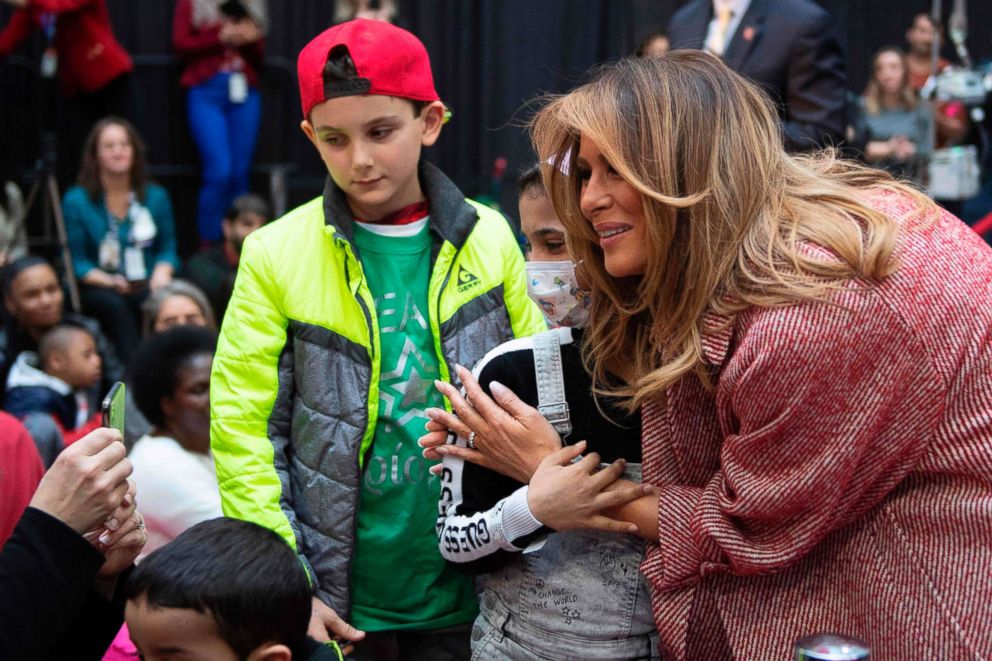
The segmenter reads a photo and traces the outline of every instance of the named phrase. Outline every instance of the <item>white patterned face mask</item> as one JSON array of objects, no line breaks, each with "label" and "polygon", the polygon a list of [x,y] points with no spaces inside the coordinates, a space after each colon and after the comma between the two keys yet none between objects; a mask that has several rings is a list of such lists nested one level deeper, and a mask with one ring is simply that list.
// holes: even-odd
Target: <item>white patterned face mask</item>
[{"label": "white patterned face mask", "polygon": [[539,261],[526,263],[528,294],[539,306],[549,324],[554,327],[563,326],[575,328],[582,328],[587,323],[591,299],[588,290],[582,289],[578,284],[575,272],[575,264],[569,260],[564,261]]}]

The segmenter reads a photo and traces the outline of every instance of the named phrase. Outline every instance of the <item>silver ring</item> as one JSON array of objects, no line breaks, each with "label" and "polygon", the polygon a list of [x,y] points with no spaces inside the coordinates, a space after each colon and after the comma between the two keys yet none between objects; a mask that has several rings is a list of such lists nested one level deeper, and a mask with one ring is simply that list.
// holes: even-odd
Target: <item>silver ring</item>
[{"label": "silver ring", "polygon": [[474,443],[476,435],[476,431],[470,431],[467,440],[467,444],[470,449],[475,449],[475,445]]}]

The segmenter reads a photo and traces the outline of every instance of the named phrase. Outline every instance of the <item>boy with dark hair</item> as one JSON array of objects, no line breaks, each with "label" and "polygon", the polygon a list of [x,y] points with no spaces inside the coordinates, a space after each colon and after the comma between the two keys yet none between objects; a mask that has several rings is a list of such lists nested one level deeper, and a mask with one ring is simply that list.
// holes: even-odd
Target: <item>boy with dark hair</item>
[{"label": "boy with dark hair", "polygon": [[221,222],[223,240],[217,245],[190,258],[184,268],[184,276],[202,289],[207,296],[218,321],[222,319],[232,292],[244,241],[247,236],[264,225],[271,218],[269,205],[261,196],[251,193],[246,193],[235,198]]},{"label": "boy with dark hair", "polygon": [[341,659],[335,650],[307,638],[306,632],[311,610],[310,586],[306,574],[292,551],[277,534],[256,524],[222,517],[197,524],[179,535],[174,541],[150,554],[131,574],[125,586],[126,607],[125,616],[131,638],[145,661],[176,657],[217,661],[288,661],[292,659]]},{"label": "boy with dark hair", "polygon": [[24,351],[18,355],[7,377],[7,390],[3,409],[22,419],[32,414],[50,415],[62,436],[63,448],[100,426],[100,413],[91,406],[91,390],[100,382],[102,364],[93,335],[80,326],[61,324],[48,331],[40,340],[38,352]]},{"label": "boy with dark hair", "polygon": [[[541,313],[527,296],[523,257],[503,216],[466,198],[441,171],[420,159],[421,149],[436,142],[447,112],[435,90],[426,48],[413,34],[384,22],[358,19],[325,30],[301,51],[298,64],[304,130],[330,172],[324,194],[248,237],[218,346],[211,387],[212,445],[225,513],[273,528],[297,550],[315,585],[313,635],[326,626],[343,639],[363,640],[354,653],[362,659],[444,659],[468,658],[468,631],[478,609],[471,581],[446,567],[437,551],[434,525],[440,488],[415,444],[426,422],[425,408],[446,406],[431,382],[451,379],[455,364],[472,365],[498,343],[545,329]],[[344,623],[346,619],[369,632],[368,636]]]}]

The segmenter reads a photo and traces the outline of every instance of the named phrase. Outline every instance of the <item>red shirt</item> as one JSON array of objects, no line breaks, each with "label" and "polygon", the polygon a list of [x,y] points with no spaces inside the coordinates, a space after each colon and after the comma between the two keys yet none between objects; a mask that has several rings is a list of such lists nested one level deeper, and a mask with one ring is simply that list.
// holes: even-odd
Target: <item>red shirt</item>
[{"label": "red shirt", "polygon": [[0,549],[6,542],[31,499],[45,471],[34,441],[20,422],[12,416],[4,412],[0,412]]},{"label": "red shirt", "polygon": [[992,645],[992,249],[955,217],[937,210],[922,222],[905,220],[913,209],[907,199],[890,195],[873,197],[875,206],[900,222],[896,273],[877,283],[851,282],[852,291],[837,292],[832,302],[746,310],[727,326],[716,315],[703,319],[703,354],[716,372],[715,391],[707,392],[693,375],[683,378],[668,391],[665,403],[643,407],[643,480],[659,487],[659,543],[650,544],[642,569],[653,589],[653,607],[664,651],[676,658],[786,659],[796,638],[818,632],[838,632],[865,639],[878,659],[958,659],[983,657]]},{"label": "red shirt", "polygon": [[58,56],[57,77],[64,96],[71,97],[81,92],[91,92],[101,89],[121,75],[134,69],[130,57],[114,36],[105,0],[30,0],[28,7],[16,11],[0,35],[0,56],[11,52],[37,28],[41,26],[43,13],[49,12],[56,13],[56,29],[54,43]]},{"label": "red shirt", "polygon": [[221,43],[219,37],[221,24],[219,23],[199,29],[193,26],[192,17],[192,0],[178,0],[175,10],[173,28],[173,46],[184,62],[184,67],[180,80],[181,86],[190,87],[200,84],[223,70],[235,67],[244,73],[250,85],[257,86],[259,73],[263,65],[264,39],[237,49],[229,48]]}]

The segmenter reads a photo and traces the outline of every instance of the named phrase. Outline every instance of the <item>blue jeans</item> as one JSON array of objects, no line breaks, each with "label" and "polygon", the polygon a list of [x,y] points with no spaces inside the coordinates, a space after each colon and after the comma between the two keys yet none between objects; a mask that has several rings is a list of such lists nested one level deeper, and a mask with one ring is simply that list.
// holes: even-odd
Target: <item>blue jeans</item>
[{"label": "blue jeans", "polygon": [[197,224],[201,241],[215,242],[221,239],[221,219],[235,197],[248,191],[251,165],[256,143],[261,113],[261,96],[257,89],[249,88],[247,99],[242,103],[232,103],[229,98],[229,73],[222,72],[189,90],[187,107],[189,126],[200,153],[202,164],[202,183],[199,195]]}]

